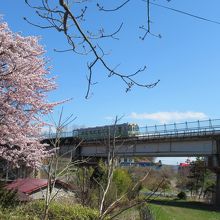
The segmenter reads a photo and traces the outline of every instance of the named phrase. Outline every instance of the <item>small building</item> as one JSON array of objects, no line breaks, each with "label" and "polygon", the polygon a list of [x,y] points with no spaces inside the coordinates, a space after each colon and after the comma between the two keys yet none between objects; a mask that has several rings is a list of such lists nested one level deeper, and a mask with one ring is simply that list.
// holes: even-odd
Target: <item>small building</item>
[{"label": "small building", "polygon": [[180,163],[179,166],[182,167],[189,167],[191,165],[188,163]]},{"label": "small building", "polygon": [[160,159],[158,162],[154,162],[147,159],[143,160],[136,160],[135,162],[135,159],[131,157],[129,159],[129,157],[127,158],[120,158],[120,163],[118,164],[122,167],[132,167],[130,166],[137,167],[150,167],[155,169],[159,169],[162,165],[162,163]]},{"label": "small building", "polygon": [[132,166],[134,163],[134,158],[130,157],[121,157],[119,160],[119,164],[118,165],[123,167],[124,166]]},{"label": "small building", "polygon": [[[46,179],[26,178],[24,179],[18,179],[6,185],[5,188],[11,190],[15,190],[17,191],[18,199],[21,201],[27,201],[41,199],[45,199],[47,190],[48,182],[48,180]],[[53,194],[54,195],[56,195],[56,199],[61,198],[75,197],[75,193],[73,191],[73,187],[70,185],[62,181],[58,180],[57,179],[54,185]]]}]

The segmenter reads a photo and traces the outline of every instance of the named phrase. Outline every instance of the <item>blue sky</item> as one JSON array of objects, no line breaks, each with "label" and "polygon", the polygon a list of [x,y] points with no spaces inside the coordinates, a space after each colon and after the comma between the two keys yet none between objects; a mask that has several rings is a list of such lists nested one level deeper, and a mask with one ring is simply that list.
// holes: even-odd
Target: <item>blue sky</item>
[{"label": "blue sky", "polygon": [[[86,100],[85,95],[87,87],[86,73],[87,74],[86,64],[88,57],[79,56],[72,53],[56,53],[53,49],[64,49],[68,46],[62,34],[52,30],[44,30],[31,26],[24,21],[22,17],[28,17],[31,21],[39,22],[39,18],[34,15],[33,11],[23,1],[8,0],[1,4],[0,13],[13,31],[22,33],[24,35],[36,35],[41,36],[41,42],[47,51],[46,55],[50,60],[50,64],[53,68],[51,73],[57,76],[58,89],[49,95],[49,101],[54,101],[72,98],[74,99],[64,105],[64,112],[67,117],[70,113],[76,116],[75,125],[93,126],[110,124],[115,116],[124,116],[121,122],[135,122],[141,125],[150,125],[167,122],[193,120],[211,118],[220,118],[220,105],[218,100],[220,76],[220,25],[202,21],[151,5],[151,28],[153,33],[162,35],[161,39],[149,35],[143,42],[139,37],[143,32],[137,27],[146,23],[146,10],[143,1],[132,1],[121,10],[111,14],[102,13],[95,11],[95,1],[90,1],[88,11],[86,27],[94,31],[98,27],[105,27],[106,32],[110,32],[123,22],[124,26],[118,36],[121,40],[103,40],[99,43],[111,54],[106,58],[113,67],[120,63],[119,70],[128,73],[133,72],[144,65],[148,66],[146,72],[137,76],[137,80],[144,82],[153,82],[160,79],[158,86],[150,90],[136,87],[129,93],[125,93],[125,87],[122,81],[115,77],[108,78],[106,72],[101,66],[97,66],[94,75],[94,81],[98,82],[92,89],[93,94],[90,99]],[[168,3],[166,0],[156,0],[155,2],[213,20],[220,21],[219,11],[220,5],[220,0],[207,1],[203,0],[173,0]],[[112,7],[118,1],[98,1]],[[56,108],[53,117],[57,117],[60,108]]]}]

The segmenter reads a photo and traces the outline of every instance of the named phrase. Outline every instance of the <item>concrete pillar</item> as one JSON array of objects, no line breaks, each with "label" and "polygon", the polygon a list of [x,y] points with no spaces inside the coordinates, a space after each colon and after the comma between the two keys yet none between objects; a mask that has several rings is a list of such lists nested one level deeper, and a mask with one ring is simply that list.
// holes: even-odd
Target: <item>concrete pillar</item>
[{"label": "concrete pillar", "polygon": [[216,141],[217,145],[217,154],[215,158],[216,160],[216,193],[215,204],[220,210],[220,140],[218,140]]},{"label": "concrete pillar", "polygon": [[216,144],[217,150],[216,154],[208,157],[208,168],[213,172],[216,174],[216,187],[215,194],[213,196],[213,202],[215,203],[216,207],[220,209],[220,140],[216,140]]},{"label": "concrete pillar", "polygon": [[216,191],[215,204],[219,209],[220,207],[220,173],[218,173],[220,172],[216,173]]}]

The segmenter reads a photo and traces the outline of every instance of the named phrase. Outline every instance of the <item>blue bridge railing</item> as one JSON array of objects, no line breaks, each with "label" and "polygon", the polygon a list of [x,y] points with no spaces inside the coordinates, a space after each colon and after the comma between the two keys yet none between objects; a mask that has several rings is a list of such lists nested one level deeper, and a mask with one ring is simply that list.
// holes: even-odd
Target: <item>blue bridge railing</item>
[{"label": "blue bridge railing", "polygon": [[139,128],[140,134],[140,136],[147,137],[151,137],[170,136],[178,136],[183,135],[181,136],[187,135],[187,136],[191,135],[195,136],[196,135],[207,135],[211,134],[220,133],[220,119],[212,119],[214,120],[208,119],[210,120],[200,120],[188,122],[175,123],[169,124],[162,124],[158,125],[141,127]]},{"label": "blue bridge railing", "polygon": [[[210,119],[208,120],[200,120],[196,121],[186,122],[167,124],[162,124],[158,125],[148,126],[139,127],[139,132],[135,136],[139,137],[148,138],[170,137],[179,136],[186,136],[205,135],[220,134],[220,119]],[[49,139],[56,138],[59,134],[59,138],[62,138],[73,137],[74,132],[72,131],[65,131],[67,132],[62,132],[58,134],[52,133],[46,133],[42,134],[43,138],[46,139],[51,138]]]}]

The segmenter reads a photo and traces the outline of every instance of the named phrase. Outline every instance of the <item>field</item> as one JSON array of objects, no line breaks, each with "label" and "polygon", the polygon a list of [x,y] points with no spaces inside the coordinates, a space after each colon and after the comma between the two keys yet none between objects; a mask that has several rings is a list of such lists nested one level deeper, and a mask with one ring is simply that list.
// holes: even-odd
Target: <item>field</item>
[{"label": "field", "polygon": [[164,200],[155,200],[157,201],[153,201],[150,205],[150,208],[155,218],[155,220],[220,220],[220,212],[215,210],[212,206],[208,205],[198,202],[184,201]]}]

